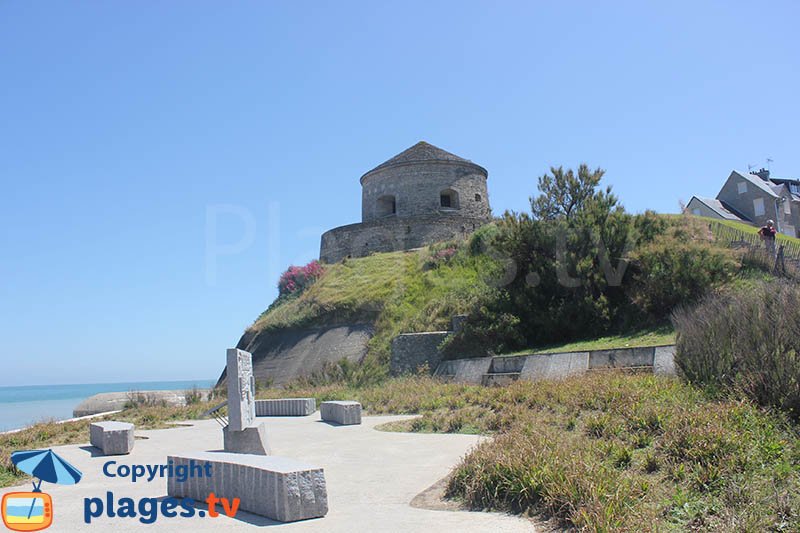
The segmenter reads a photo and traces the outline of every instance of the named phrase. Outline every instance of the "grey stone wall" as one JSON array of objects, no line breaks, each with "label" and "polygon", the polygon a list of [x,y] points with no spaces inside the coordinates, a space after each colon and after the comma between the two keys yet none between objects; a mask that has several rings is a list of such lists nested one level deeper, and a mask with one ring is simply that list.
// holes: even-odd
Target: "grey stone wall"
[{"label": "grey stone wall", "polygon": [[[423,215],[435,215],[456,212],[463,217],[487,220],[491,217],[487,186],[487,173],[482,167],[468,162],[452,161],[427,161],[397,164],[375,170],[362,177],[362,222],[387,217],[379,201],[383,197],[392,196],[395,200],[396,212],[395,217],[399,218]],[[455,191],[457,198],[451,208],[442,208],[440,201],[441,193]]]},{"label": "grey stone wall", "polygon": [[426,365],[431,373],[435,371],[442,359],[439,347],[450,332],[445,331],[440,332],[408,333],[399,335],[392,340],[391,348],[390,369],[392,375],[399,375],[409,373],[416,373],[418,369]]},{"label": "grey stone wall", "polygon": [[387,252],[412,249],[447,240],[466,237],[486,221],[462,217],[454,212],[440,215],[421,216],[408,218],[388,217],[361,224],[353,224],[336,228],[325,232],[321,238],[320,261],[327,263],[335,263],[347,257],[363,257],[375,252]]}]

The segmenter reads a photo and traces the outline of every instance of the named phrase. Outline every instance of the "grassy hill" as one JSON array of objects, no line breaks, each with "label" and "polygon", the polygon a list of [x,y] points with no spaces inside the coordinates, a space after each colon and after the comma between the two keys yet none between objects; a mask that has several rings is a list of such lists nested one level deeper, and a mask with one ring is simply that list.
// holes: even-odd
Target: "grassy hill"
[{"label": "grassy hill", "polygon": [[[380,253],[327,266],[323,275],[302,293],[279,298],[247,329],[247,334],[289,328],[308,328],[358,324],[374,324],[375,334],[368,346],[367,361],[385,369],[388,365],[391,339],[399,333],[443,330],[448,329],[452,315],[474,313],[485,303],[497,298],[497,288],[507,266],[493,253],[476,252],[475,240],[486,239],[486,235],[480,234],[466,241],[443,243],[426,248],[404,252]],[[614,330],[595,338],[568,338],[561,341],[527,345],[508,353],[547,352],[667,344],[674,342],[674,333],[667,322],[663,322]],[[671,247],[693,257],[699,251],[733,255],[727,248],[727,242],[716,243],[707,221],[692,217],[661,217],[670,229],[664,232],[670,234],[664,245],[671,254]],[[659,281],[671,292],[671,274],[659,266]],[[683,250],[685,235],[691,235],[693,249]],[[685,260],[681,256],[672,254],[678,264]],[[649,279],[647,273],[640,273],[640,278]],[[704,266],[691,266],[696,270],[702,270]]]},{"label": "grassy hill", "polygon": [[390,339],[402,332],[415,332],[447,329],[452,315],[467,312],[489,289],[489,282],[497,276],[499,268],[497,262],[485,255],[474,256],[459,250],[457,256],[445,258],[447,253],[438,253],[444,250],[454,250],[454,245],[440,245],[431,248],[402,252],[375,254],[368,257],[347,260],[341,263],[328,266],[322,277],[298,296],[280,300],[261,315],[247,331],[251,332],[285,328],[295,328],[367,323],[374,324],[376,333],[369,345],[369,359],[382,365],[388,364]]}]

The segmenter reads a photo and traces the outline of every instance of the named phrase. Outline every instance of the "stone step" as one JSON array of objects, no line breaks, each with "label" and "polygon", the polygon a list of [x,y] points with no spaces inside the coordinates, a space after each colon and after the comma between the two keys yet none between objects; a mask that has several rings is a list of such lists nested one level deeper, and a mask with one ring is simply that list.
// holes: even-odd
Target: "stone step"
[{"label": "stone step", "polygon": [[493,357],[490,368],[489,373],[510,373],[521,372],[525,361],[525,356],[501,356],[499,357]]},{"label": "stone step", "polygon": [[487,386],[504,386],[518,380],[521,374],[520,372],[511,372],[499,373],[495,372],[482,375],[482,385]]}]

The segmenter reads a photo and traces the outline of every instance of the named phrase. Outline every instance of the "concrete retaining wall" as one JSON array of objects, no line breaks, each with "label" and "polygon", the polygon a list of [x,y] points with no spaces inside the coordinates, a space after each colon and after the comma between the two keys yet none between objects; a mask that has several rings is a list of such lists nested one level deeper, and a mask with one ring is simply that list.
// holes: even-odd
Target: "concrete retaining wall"
[{"label": "concrete retaining wall", "polygon": [[564,378],[591,370],[631,368],[650,368],[656,375],[675,375],[674,356],[674,346],[665,346],[572,352],[494,357],[484,357],[443,361],[437,367],[434,375],[450,381],[470,383],[482,383],[484,376],[494,373],[515,372],[519,371],[519,379],[531,380]]},{"label": "concrete retaining wall", "polygon": [[[334,363],[344,359],[354,362],[360,362],[367,353],[367,345],[373,334],[372,325],[351,325],[314,329],[283,329],[276,331],[254,332],[248,331],[242,337],[236,347],[252,354],[254,376],[260,382],[267,382],[274,386],[284,385],[298,377],[311,374],[322,369],[326,363]],[[224,369],[217,384],[221,385],[227,381]]]},{"label": "concrete retaining wall", "polygon": [[483,375],[488,373],[492,362],[492,357],[480,357],[482,358],[462,359],[443,361],[437,368],[434,375],[450,381],[481,384]]},{"label": "concrete retaining wall", "polygon": [[525,361],[520,375],[520,379],[530,380],[547,379],[557,379],[585,372],[589,369],[590,356],[590,352],[569,352],[565,353],[532,355],[524,357]]},{"label": "concrete retaining wall", "polygon": [[642,348],[631,348],[607,350],[589,351],[589,369],[623,368],[653,366],[655,347],[644,347]]}]

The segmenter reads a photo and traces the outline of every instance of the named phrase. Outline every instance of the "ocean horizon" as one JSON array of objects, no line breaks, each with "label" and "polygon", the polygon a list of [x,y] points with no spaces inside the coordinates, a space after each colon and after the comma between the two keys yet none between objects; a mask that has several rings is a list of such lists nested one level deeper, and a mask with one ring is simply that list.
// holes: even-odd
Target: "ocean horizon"
[{"label": "ocean horizon", "polygon": [[147,381],[110,383],[14,386],[0,387],[0,432],[21,428],[45,420],[63,420],[71,418],[73,409],[83,400],[98,393],[158,390],[175,390],[190,389],[195,386],[199,388],[211,388],[217,381],[213,379],[201,380]]}]

